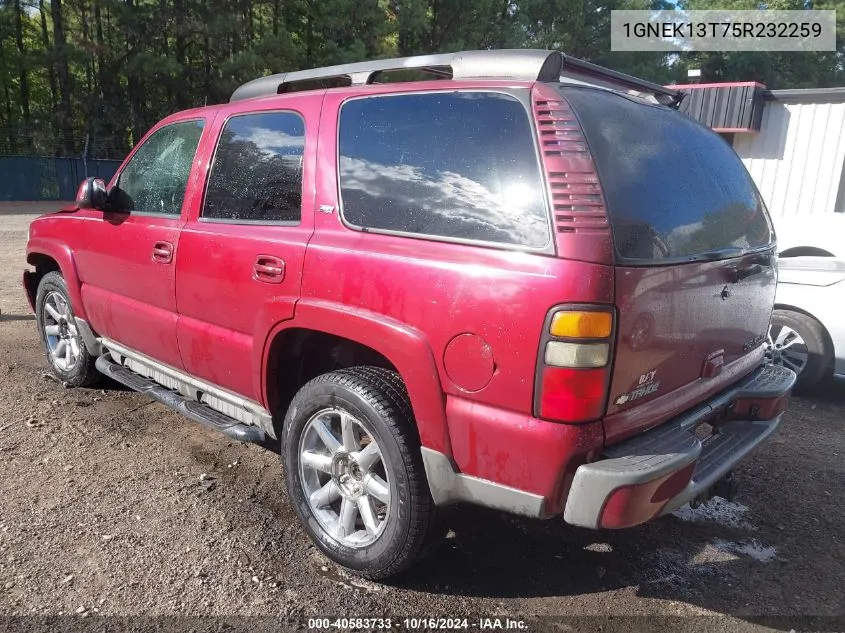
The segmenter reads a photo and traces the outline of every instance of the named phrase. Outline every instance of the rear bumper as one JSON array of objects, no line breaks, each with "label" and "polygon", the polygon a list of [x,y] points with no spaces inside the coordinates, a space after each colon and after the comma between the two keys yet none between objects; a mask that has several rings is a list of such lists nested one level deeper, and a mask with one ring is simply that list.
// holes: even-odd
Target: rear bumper
[{"label": "rear bumper", "polygon": [[[450,456],[423,446],[422,457],[432,497],[437,506],[466,502],[533,517],[549,517],[562,513],[570,524],[593,528],[630,527],[669,512],[707,491],[777,428],[796,377],[793,372],[780,367],[760,368],[731,387],[663,425],[602,450],[601,423],[565,424],[547,422],[452,398],[447,407],[453,452]],[[707,421],[718,431],[703,443],[695,434],[696,428]]]},{"label": "rear bumper", "polygon": [[[774,432],[779,423],[795,380],[795,373],[782,367],[772,366],[758,370],[729,389],[672,421],[606,449],[598,461],[582,465],[576,470],[564,510],[564,520],[571,524],[591,528],[624,528],[639,524],[675,509],[704,493]],[[712,424],[715,432],[703,441],[696,436],[696,430],[703,422]]]}]

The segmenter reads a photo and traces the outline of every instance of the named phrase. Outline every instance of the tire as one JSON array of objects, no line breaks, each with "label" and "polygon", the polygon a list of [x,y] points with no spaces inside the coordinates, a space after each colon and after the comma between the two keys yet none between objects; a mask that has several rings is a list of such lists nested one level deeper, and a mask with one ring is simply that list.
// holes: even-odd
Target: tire
[{"label": "tire", "polygon": [[[416,425],[404,383],[395,372],[377,367],[353,367],[321,375],[304,385],[295,396],[286,415],[281,452],[289,498],[308,535],[327,557],[352,572],[370,579],[384,579],[404,571],[436,547],[445,535],[442,524],[438,521],[423,467]],[[334,438],[333,442],[324,441],[326,428]],[[335,451],[331,453],[328,445],[335,442]],[[367,524],[364,514],[375,517]],[[346,437],[343,428],[352,428]],[[319,468],[312,465],[317,459]]]},{"label": "tire", "polygon": [[[766,357],[768,362],[783,365],[796,371],[797,377],[794,393],[805,392],[823,380],[830,372],[833,355],[824,329],[820,323],[810,316],[796,311],[776,309],[773,313],[766,345]],[[803,365],[799,362],[802,357],[807,357]],[[799,339],[791,335],[790,330],[796,334]]]},{"label": "tire", "polygon": [[[84,342],[77,329],[65,281],[59,272],[51,272],[44,275],[39,284],[36,297],[36,322],[52,373],[57,378],[67,385],[73,387],[91,386],[97,382],[100,376],[94,365],[96,358],[89,354]],[[55,352],[65,350],[65,355]]]}]

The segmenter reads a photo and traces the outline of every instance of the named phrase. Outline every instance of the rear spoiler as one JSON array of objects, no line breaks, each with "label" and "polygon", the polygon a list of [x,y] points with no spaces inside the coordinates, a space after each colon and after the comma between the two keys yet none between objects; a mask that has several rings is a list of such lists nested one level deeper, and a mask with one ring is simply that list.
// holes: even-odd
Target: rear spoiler
[{"label": "rear spoiler", "polygon": [[598,83],[612,89],[623,89],[651,95],[657,102],[675,109],[679,108],[686,95],[683,91],[673,89],[645,80],[560,53],[562,60],[560,72],[561,80],[571,79],[588,84],[594,84]]}]

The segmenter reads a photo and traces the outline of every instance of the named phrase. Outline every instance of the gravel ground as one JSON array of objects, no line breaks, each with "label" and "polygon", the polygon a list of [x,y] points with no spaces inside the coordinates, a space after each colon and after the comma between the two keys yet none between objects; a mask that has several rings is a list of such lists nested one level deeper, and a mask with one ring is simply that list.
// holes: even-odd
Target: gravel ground
[{"label": "gravel ground", "polygon": [[[317,615],[370,617],[450,615],[525,618],[548,616],[603,616],[569,623],[574,628],[617,630],[681,628],[687,630],[763,630],[759,616],[841,616],[836,620],[818,619],[814,627],[831,631],[845,623],[845,548],[843,484],[845,480],[845,385],[831,385],[813,398],[795,398],[778,435],[739,468],[740,498],[693,511],[687,508],[643,527],[617,532],[594,532],[567,527],[561,520],[532,521],[467,507],[453,517],[450,538],[426,563],[388,585],[347,577],[316,551],[300,528],[286,499],[278,457],[257,447],[240,445],[193,423],[135,393],[111,385],[103,389],[66,389],[45,375],[47,364],[20,283],[27,226],[37,205],[0,205],[0,573],[0,616],[29,615],[65,616],[56,622],[94,622],[98,616],[265,616],[301,619]],[[786,630],[796,625],[790,620],[771,620],[766,626]],[[555,621],[531,619],[532,629],[555,625]],[[642,616],[697,616],[662,621]]]}]

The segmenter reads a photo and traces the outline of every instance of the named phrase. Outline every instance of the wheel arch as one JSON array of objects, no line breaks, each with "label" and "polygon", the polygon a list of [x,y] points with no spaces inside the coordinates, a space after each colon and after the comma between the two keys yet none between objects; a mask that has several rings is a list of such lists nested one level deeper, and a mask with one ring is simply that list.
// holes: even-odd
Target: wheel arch
[{"label": "wheel arch", "polygon": [[282,388],[279,384],[281,363],[287,356],[301,354],[306,350],[292,350],[291,345],[300,345],[309,337],[331,337],[335,340],[349,343],[359,350],[368,350],[373,356],[369,361],[395,370],[404,381],[410,398],[422,445],[449,454],[451,450],[445,413],[445,401],[433,352],[425,337],[418,331],[383,315],[328,302],[304,299],[297,302],[295,318],[277,324],[267,335],[263,350],[261,365],[262,398],[270,410],[276,414],[286,398],[293,394],[273,391]]},{"label": "wheel arch", "polygon": [[48,272],[56,271],[61,273],[65,281],[74,314],[80,318],[86,318],[81,293],[81,286],[78,276],[72,251],[68,246],[52,239],[42,238],[31,240],[27,247],[27,263],[35,268],[34,272],[28,270],[24,283],[28,298],[34,310],[35,306],[35,299],[40,281]]}]

